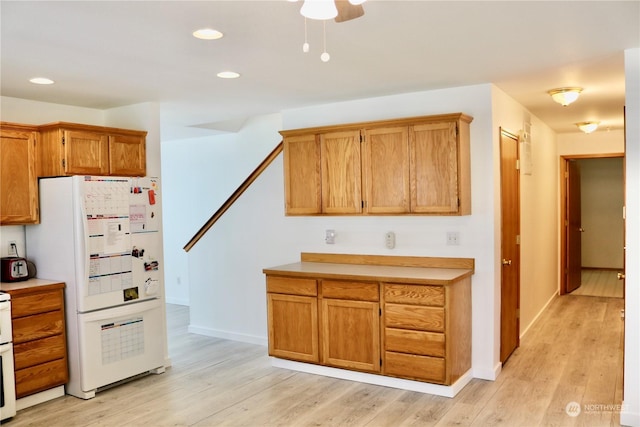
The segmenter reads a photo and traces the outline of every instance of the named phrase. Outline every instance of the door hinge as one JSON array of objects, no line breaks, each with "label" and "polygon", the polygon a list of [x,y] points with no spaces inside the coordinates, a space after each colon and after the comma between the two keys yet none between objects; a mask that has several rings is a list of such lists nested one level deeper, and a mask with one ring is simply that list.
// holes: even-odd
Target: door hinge
[{"label": "door hinge", "polygon": [[518,158],[516,161],[516,170],[520,170],[520,161]]},{"label": "door hinge", "polygon": [[63,135],[62,140],[63,141],[61,141],[64,146],[65,142],[65,138]]},{"label": "door hinge", "polygon": [[520,308],[517,308],[516,311],[516,318],[520,318]]},{"label": "door hinge", "polygon": [[457,124],[456,122],[455,127],[455,135],[457,138],[459,131],[458,122]]},{"label": "door hinge", "polygon": [[363,137],[362,132],[359,136],[360,142],[361,144],[364,140],[364,135]]},{"label": "door hinge", "polygon": [[381,367],[382,365],[382,358],[381,357],[379,362]]},{"label": "door hinge", "polygon": [[520,235],[517,235],[516,238],[516,245],[520,245],[521,243]]},{"label": "door hinge", "polygon": [[65,159],[62,159],[62,167],[64,168],[66,165]]},{"label": "door hinge", "polygon": [[383,315],[382,314],[382,311],[380,307],[379,309],[379,316]]}]

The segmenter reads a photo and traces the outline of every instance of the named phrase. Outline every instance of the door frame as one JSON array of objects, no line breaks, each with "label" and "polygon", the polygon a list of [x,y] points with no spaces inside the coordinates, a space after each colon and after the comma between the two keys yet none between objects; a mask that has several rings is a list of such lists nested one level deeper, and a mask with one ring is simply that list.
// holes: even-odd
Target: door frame
[{"label": "door frame", "polygon": [[625,153],[602,153],[598,154],[566,155],[560,156],[560,172],[559,176],[560,194],[560,214],[559,218],[560,240],[560,264],[559,273],[560,277],[559,284],[559,295],[563,295],[567,294],[567,277],[565,273],[568,267],[567,234],[567,230],[565,224],[565,220],[567,212],[567,188],[565,180],[568,173],[568,163],[573,160],[608,158],[625,158]]}]

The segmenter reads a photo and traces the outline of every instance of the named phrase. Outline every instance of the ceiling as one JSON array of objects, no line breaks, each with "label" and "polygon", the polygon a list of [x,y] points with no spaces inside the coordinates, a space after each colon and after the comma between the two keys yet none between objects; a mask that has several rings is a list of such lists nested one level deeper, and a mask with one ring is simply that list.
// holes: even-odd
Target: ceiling
[{"label": "ceiling", "polygon": [[[102,109],[153,101],[160,104],[162,140],[203,136],[224,131],[237,131],[248,117],[324,103],[477,84],[493,83],[558,132],[576,132],[575,122],[599,119],[600,131],[623,128],[624,82],[624,49],[640,47],[640,1],[431,1],[369,0],[364,4],[365,16],[345,23],[326,22],[326,42],[331,61],[321,62],[323,22],[308,20],[307,27],[310,53],[302,53],[305,27],[299,4],[282,0],[258,1],[0,1],[1,95],[40,101]],[[585,88],[579,100],[566,108],[554,103],[546,92],[560,86],[579,86]],[[221,40],[205,41],[192,37],[193,30],[211,26],[226,34]],[[41,86],[28,83],[29,77],[46,76],[56,81],[55,85]],[[215,77],[217,72],[230,69],[241,73],[240,79],[226,80]]]}]

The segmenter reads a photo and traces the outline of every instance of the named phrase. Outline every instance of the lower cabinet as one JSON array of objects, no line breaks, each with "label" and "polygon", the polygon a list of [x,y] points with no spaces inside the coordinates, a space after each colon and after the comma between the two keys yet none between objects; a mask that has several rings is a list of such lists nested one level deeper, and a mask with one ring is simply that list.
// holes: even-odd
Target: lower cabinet
[{"label": "lower cabinet", "polygon": [[267,277],[268,332],[269,336],[269,354],[272,356],[307,362],[319,363],[318,328],[317,286],[315,279],[295,279],[280,277]]},{"label": "lower cabinet", "polygon": [[427,285],[332,279],[283,277],[267,275],[267,287],[269,350],[271,356],[323,365],[445,385],[451,385],[471,368],[471,280],[468,276],[447,285]]},{"label": "lower cabinet", "polygon": [[377,283],[340,281],[321,281],[322,293],[320,300],[322,321],[321,325],[322,363],[326,365],[349,369],[379,373],[381,368],[380,355],[379,296]]},{"label": "lower cabinet", "polygon": [[16,391],[16,397],[20,398],[66,384],[68,379],[67,353],[64,314],[64,284],[60,283],[44,286],[39,286],[8,291],[11,295]]}]

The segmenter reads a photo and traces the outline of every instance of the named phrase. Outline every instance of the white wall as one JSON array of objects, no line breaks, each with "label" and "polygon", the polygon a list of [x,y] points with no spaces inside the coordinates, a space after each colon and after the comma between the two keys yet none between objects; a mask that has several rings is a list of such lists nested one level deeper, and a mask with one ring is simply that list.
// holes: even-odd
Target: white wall
[{"label": "white wall", "polygon": [[[494,155],[496,163],[500,160],[499,127],[518,135],[522,131],[525,121],[531,122],[531,170],[524,174],[525,168],[521,167],[520,182],[520,211],[521,215],[520,232],[521,239],[520,306],[520,334],[522,338],[556,293],[558,289],[558,256],[557,199],[558,177],[555,133],[547,126],[498,88],[494,88],[493,94],[494,114]],[[496,193],[496,217],[494,232],[499,243],[501,226],[500,211],[500,172],[498,166],[495,171],[494,185]],[[494,261],[500,270],[500,250],[499,245]],[[524,150],[521,143],[520,149],[521,165],[524,163]],[[500,291],[498,282],[497,294],[499,297]],[[495,323],[499,326],[499,317]]]},{"label": "white wall", "polygon": [[621,425],[629,425],[640,426],[640,352],[640,284],[640,222],[640,49],[630,49],[625,51],[626,99],[626,243],[625,318],[625,326],[624,389],[623,409],[620,416]]},{"label": "white wall", "polygon": [[[467,87],[366,99],[284,111],[282,115],[282,128],[288,129],[353,122],[458,112],[463,112],[474,117],[471,127],[472,183],[472,215],[460,217],[397,216],[343,217],[285,217],[282,162],[281,156],[241,198],[210,232],[190,251],[188,257],[191,291],[191,331],[266,344],[266,304],[263,268],[298,261],[300,252],[322,252],[455,257],[470,257],[476,259],[476,271],[473,277],[473,370],[476,377],[494,379],[499,369],[496,330],[496,278],[494,218],[494,132],[491,114],[491,84]],[[193,191],[229,194],[246,177],[246,173],[234,182],[220,182],[217,189],[208,190],[212,182],[195,183]],[[225,155],[223,147],[215,154],[211,146],[209,157],[210,169],[225,168],[234,163],[234,156]],[[396,232],[396,248],[390,251],[384,247],[384,234],[387,230]],[[458,231],[461,238],[460,246],[446,246],[446,231]],[[271,130],[263,133],[263,140],[270,140],[273,147],[280,139],[274,122]],[[324,244],[324,229],[335,229],[337,234],[335,245]],[[202,220],[211,215],[225,197],[212,195],[219,200]],[[207,142],[200,142],[196,147],[205,149],[205,144],[216,143],[219,137],[213,137]]]},{"label": "white wall", "polygon": [[[189,306],[191,300],[189,291],[192,280],[189,265],[189,258],[183,248],[199,229],[273,149],[282,140],[278,132],[281,128],[281,116],[276,114],[252,118],[238,133],[234,133],[186,140],[172,140],[162,144],[162,164],[165,193],[164,206],[165,224],[170,224],[164,231],[165,253],[169,261],[165,273],[167,302]],[[210,266],[219,253],[228,253],[229,247],[222,246],[204,264]],[[201,287],[196,278],[193,295],[198,299],[205,295],[199,293]],[[198,325],[197,310],[192,315],[192,325]],[[224,217],[237,216],[236,210],[232,209]],[[221,227],[218,223],[208,234],[213,234]],[[230,239],[237,240],[243,237],[241,233]],[[201,241],[198,246],[208,246]],[[200,270],[196,264],[193,271]],[[254,238],[246,237],[250,243]],[[259,208],[263,205],[256,204]],[[207,235],[205,240],[211,237]]]}]

